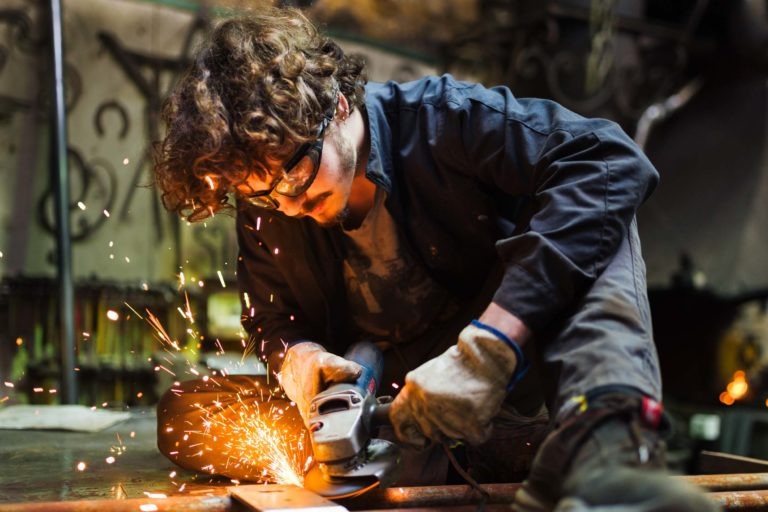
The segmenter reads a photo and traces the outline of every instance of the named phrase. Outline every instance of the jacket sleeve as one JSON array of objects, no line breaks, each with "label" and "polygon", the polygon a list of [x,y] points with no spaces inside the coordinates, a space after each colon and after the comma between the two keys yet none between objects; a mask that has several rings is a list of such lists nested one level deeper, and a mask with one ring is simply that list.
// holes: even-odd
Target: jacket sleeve
[{"label": "jacket sleeve", "polygon": [[304,316],[292,290],[284,276],[284,270],[281,264],[281,245],[273,240],[269,232],[279,230],[269,221],[276,220],[270,212],[248,208],[239,208],[236,221],[239,250],[237,266],[237,277],[242,308],[242,323],[249,336],[249,342],[255,353],[261,354],[273,370],[278,371],[283,353],[291,345],[300,341],[320,339]]},{"label": "jacket sleeve", "polygon": [[526,223],[517,226],[514,236],[497,240],[496,249],[506,269],[493,301],[520,318],[534,330],[544,326],[581,297],[609,263],[627,232],[638,207],[649,195],[658,181],[658,173],[641,151],[616,123],[600,119],[585,119],[550,101],[534,99],[517,100],[506,87],[487,89],[477,85],[459,84],[447,94],[445,104],[435,104],[434,121],[437,135],[433,148],[435,157],[460,172],[470,174],[501,192],[502,197],[518,197],[528,205]]}]

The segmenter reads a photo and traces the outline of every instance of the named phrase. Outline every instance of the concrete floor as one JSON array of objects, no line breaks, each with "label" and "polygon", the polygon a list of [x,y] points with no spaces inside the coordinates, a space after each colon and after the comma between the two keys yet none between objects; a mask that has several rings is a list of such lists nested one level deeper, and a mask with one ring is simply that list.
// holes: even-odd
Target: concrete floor
[{"label": "concrete floor", "polygon": [[[0,430],[0,503],[6,503],[115,498],[142,498],[148,493],[170,494],[197,492],[229,484],[229,480],[217,480],[205,475],[199,475],[179,468],[160,454],[156,447],[156,420],[154,409],[133,410],[130,419],[97,433],[70,432],[66,431]],[[76,467],[83,461],[87,466],[82,472]],[[116,459],[110,464],[105,460],[109,457]]]}]

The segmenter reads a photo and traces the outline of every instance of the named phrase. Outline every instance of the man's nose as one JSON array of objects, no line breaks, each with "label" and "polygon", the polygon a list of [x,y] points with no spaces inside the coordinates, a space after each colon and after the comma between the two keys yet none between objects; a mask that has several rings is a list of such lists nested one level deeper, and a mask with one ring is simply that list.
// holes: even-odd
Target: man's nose
[{"label": "man's nose", "polygon": [[305,199],[305,195],[303,194],[297,197],[291,197],[283,196],[279,197],[279,210],[288,216],[292,217],[296,216],[300,214],[302,210],[302,206]]}]

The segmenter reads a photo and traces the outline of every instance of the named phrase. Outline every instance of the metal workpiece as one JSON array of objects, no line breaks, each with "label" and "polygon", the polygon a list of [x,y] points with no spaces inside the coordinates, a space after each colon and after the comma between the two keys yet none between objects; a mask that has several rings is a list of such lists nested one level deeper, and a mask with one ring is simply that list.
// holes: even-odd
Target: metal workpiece
[{"label": "metal workpiece", "polygon": [[346,508],[303,488],[291,485],[245,485],[228,488],[231,497],[255,512],[287,512],[299,510],[317,512],[347,512]]}]

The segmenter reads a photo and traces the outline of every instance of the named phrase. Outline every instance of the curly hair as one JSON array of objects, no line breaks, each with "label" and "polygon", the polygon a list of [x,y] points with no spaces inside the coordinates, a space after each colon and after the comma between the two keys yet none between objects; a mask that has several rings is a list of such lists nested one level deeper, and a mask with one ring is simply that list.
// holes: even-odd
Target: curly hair
[{"label": "curly hair", "polygon": [[346,54],[336,43],[320,34],[314,25],[297,9],[278,9],[268,8],[241,18],[226,20],[216,27],[199,50],[193,63],[164,102],[162,116],[167,130],[164,139],[156,144],[154,173],[164,206],[190,221],[202,220],[220,210],[232,208],[227,193],[255,172],[262,179],[271,173],[267,161],[284,160],[299,145],[313,137],[325,111],[332,107],[337,90],[346,96],[352,109],[363,107],[365,79],[363,58]]}]

